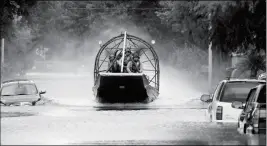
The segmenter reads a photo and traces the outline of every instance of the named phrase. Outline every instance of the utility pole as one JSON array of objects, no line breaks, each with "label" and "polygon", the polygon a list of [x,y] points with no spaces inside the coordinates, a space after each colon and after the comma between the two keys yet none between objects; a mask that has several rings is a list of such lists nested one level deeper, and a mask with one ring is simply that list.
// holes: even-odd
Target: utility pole
[{"label": "utility pole", "polygon": [[2,51],[1,56],[1,61],[3,65],[4,63],[4,38],[2,38],[1,49],[1,53]]},{"label": "utility pole", "polygon": [[[4,34],[4,23],[2,23],[6,20],[2,18],[4,17],[1,17],[0,30],[1,47],[0,54],[0,89],[2,86],[2,78],[3,74],[1,73],[3,73],[2,64],[3,66],[2,62],[4,58],[3,59],[4,51],[4,36],[3,38]],[[5,5],[7,2],[6,0],[3,0],[0,8],[1,10],[2,15],[4,13],[4,9]]]},{"label": "utility pole", "polygon": [[2,75],[3,72],[2,67],[4,64],[4,38],[2,38],[1,41],[1,45],[0,58],[1,62],[0,65],[0,83],[2,87],[2,79],[3,73]]},{"label": "utility pole", "polygon": [[208,73],[209,71],[208,75],[209,89],[210,91],[212,88],[212,40],[209,45],[208,52],[208,64],[209,68],[208,66]]},{"label": "utility pole", "polygon": [[[208,39],[210,40],[208,51],[208,78],[209,88],[209,92],[211,91],[212,87],[212,80],[213,76],[212,73],[213,75],[212,70],[213,65],[212,63],[213,59],[212,55],[213,57],[212,52],[212,38]],[[212,12],[210,12],[208,18],[209,16],[209,26],[208,30],[211,32],[212,30]],[[209,33],[211,34],[213,33]]]}]

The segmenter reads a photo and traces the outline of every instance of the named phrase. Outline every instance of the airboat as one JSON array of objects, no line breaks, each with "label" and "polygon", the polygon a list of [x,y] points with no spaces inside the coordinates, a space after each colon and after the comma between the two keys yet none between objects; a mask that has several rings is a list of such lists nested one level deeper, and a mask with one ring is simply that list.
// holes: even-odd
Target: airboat
[{"label": "airboat", "polygon": [[[138,102],[142,102],[146,103],[154,101],[158,97],[159,93],[160,73],[159,64],[159,60],[155,50],[152,45],[156,42],[152,39],[151,44],[140,38],[129,34],[126,31],[118,36],[112,38],[103,44],[99,42],[100,46],[100,50],[98,52],[95,60],[94,71],[94,83],[93,92],[95,97],[98,102],[121,103]],[[109,72],[109,59],[108,61],[109,56],[117,52],[121,52],[123,59],[125,56],[125,52],[126,48],[132,52],[139,52],[140,61],[142,64],[143,68],[141,73],[135,73],[123,72],[124,63],[122,63],[121,67],[120,72]]]}]

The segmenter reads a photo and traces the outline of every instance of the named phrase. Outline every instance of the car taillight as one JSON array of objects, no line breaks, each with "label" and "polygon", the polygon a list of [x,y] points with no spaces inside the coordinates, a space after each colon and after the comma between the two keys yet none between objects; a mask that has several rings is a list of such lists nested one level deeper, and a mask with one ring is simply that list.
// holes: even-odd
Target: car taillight
[{"label": "car taillight", "polygon": [[218,120],[222,120],[223,108],[222,106],[218,106],[216,112],[216,119]]}]

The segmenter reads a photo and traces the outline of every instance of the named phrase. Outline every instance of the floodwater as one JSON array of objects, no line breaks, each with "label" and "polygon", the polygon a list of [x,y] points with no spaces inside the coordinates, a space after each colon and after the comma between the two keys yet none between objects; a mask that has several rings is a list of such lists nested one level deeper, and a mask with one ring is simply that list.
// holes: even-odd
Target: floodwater
[{"label": "floodwater", "polygon": [[201,92],[190,87],[183,79],[179,79],[180,83],[177,83],[170,77],[164,79],[161,83],[161,94],[159,98],[153,102],[148,104],[102,104],[95,102],[92,92],[92,76],[82,75],[79,76],[66,74],[56,75],[55,74],[37,75],[32,74],[30,77],[34,80],[39,88],[47,90],[46,98],[48,102],[41,102],[36,106],[23,106],[1,107],[1,144],[10,144],[14,145],[21,144],[60,144],[58,145],[67,144],[102,145],[106,144],[127,145],[161,144],[172,145],[260,145],[265,145],[266,141],[266,135],[262,135],[248,136],[239,134],[236,129],[236,123],[221,125],[208,122],[205,116],[206,104],[202,103],[199,99]]}]

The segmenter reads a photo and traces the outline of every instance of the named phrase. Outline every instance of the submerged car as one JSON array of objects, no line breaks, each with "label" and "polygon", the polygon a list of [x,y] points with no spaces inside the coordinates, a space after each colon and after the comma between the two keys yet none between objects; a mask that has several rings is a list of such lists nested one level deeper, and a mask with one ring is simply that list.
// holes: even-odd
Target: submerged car
[{"label": "submerged car", "polygon": [[214,94],[210,95],[202,95],[200,99],[204,102],[208,102],[209,103],[207,111],[207,117],[209,121],[218,123],[229,122],[237,122],[239,114],[241,113],[242,109],[237,109],[232,107],[232,102],[237,101],[241,102],[245,102],[249,93],[250,89],[255,87],[258,85],[266,83],[266,82],[262,80],[246,79],[233,79],[229,80],[224,80],[220,82],[215,90]]},{"label": "submerged car", "polygon": [[[118,103],[141,102],[150,102],[154,100],[158,97],[159,93],[159,60],[157,55],[151,44],[138,37],[129,34],[125,33],[115,37],[111,39],[102,45],[97,55],[95,60],[94,73],[94,84],[93,91],[97,101],[101,102]],[[135,68],[127,68],[131,66]],[[137,62],[135,67],[134,62]],[[152,44],[154,43],[152,40]]]},{"label": "submerged car", "polygon": [[237,101],[232,103],[232,107],[236,108],[237,109],[242,109],[242,111],[238,119],[238,131],[242,134],[250,133],[251,134],[266,134],[266,84],[264,85],[259,85],[256,87],[251,89],[249,93],[244,107],[244,103],[240,102]]},{"label": "submerged car", "polygon": [[6,105],[7,106],[15,104],[29,103],[34,106],[36,105],[36,103],[42,99],[42,94],[44,94],[47,92],[45,91],[40,91],[38,90],[36,85],[33,81],[24,79],[19,79],[17,80],[11,80],[3,82],[2,85],[0,94],[1,96],[0,100],[2,105]]}]

